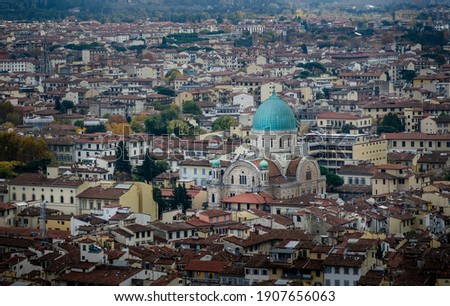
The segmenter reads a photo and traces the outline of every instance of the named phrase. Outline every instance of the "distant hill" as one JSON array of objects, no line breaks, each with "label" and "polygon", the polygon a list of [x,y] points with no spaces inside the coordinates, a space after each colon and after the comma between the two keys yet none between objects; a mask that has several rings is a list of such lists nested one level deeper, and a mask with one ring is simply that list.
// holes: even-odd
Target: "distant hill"
[{"label": "distant hill", "polygon": [[210,18],[233,18],[233,14],[240,11],[248,13],[263,14],[274,14],[293,9],[293,1],[285,0],[0,0],[0,19],[9,20],[37,20],[62,19],[71,16],[81,20],[94,19],[101,21],[122,21],[126,22],[148,18],[159,21],[169,20],[174,21],[198,21]]}]

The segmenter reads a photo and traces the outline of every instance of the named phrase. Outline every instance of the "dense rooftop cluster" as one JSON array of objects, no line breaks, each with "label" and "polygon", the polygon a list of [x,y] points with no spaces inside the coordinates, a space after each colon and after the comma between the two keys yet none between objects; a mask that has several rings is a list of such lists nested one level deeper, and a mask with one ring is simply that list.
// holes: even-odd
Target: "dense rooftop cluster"
[{"label": "dense rooftop cluster", "polygon": [[339,6],[339,15],[327,10],[299,10],[275,16],[206,19],[195,23],[140,21],[132,23],[104,23],[67,18],[61,21],[0,23],[0,143],[4,149],[0,156],[0,284],[7,285],[22,282],[35,285],[363,285],[450,285],[450,61],[449,7],[444,5],[388,11],[358,6],[353,10]]}]

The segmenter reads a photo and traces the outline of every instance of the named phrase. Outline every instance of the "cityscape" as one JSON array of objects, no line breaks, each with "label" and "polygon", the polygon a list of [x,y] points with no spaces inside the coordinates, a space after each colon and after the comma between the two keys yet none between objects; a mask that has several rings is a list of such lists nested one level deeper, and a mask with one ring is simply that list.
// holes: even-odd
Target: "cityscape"
[{"label": "cityscape", "polygon": [[450,286],[450,0],[383,1],[209,0],[191,1],[125,0],[65,1],[43,0],[0,1],[0,286]]}]

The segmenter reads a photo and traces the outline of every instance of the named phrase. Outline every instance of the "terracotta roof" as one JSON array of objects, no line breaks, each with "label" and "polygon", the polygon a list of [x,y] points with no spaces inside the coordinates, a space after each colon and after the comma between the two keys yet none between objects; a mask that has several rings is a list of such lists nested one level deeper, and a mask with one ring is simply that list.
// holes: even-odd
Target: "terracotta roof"
[{"label": "terracotta roof", "polygon": [[50,187],[54,186],[55,187],[77,187],[85,182],[79,179],[72,176],[70,177],[62,177],[50,179],[45,176],[40,174],[30,173],[24,173],[19,175],[15,178],[10,180],[8,184],[9,185],[32,186],[38,186],[42,187],[45,186]]},{"label": "terracotta roof", "polygon": [[185,222],[167,223],[165,223],[161,221],[155,221],[150,224],[150,226],[157,229],[161,229],[168,232],[175,231],[186,230],[191,229],[195,229],[195,227]]},{"label": "terracotta roof", "polygon": [[328,266],[349,267],[361,267],[366,257],[362,256],[349,256],[351,255],[344,256],[341,254],[331,254],[323,262],[324,266]]},{"label": "terracotta roof", "polygon": [[89,285],[110,286],[117,286],[121,283],[131,278],[137,274],[142,271],[142,269],[130,268],[122,268],[104,267],[100,267],[88,273],[72,272],[58,276],[54,281],[63,281],[73,283],[77,283]]},{"label": "terracotta roof", "polygon": [[202,212],[199,214],[209,217],[216,217],[221,216],[230,215],[230,212],[224,211],[225,210],[215,209],[210,209]]},{"label": "terracotta roof", "polygon": [[338,170],[338,174],[341,175],[363,175],[370,176],[374,175],[377,171],[377,167],[372,165],[344,165]]},{"label": "terracotta roof", "polygon": [[[277,176],[281,176],[281,173],[279,169],[276,164],[272,161],[268,159],[266,159],[267,163],[268,163],[269,173],[269,177]],[[256,160],[250,161],[254,164],[259,168],[260,162],[264,159],[260,159]]]},{"label": "terracotta roof", "polygon": [[431,153],[433,154],[424,154],[419,158],[418,163],[441,164],[445,164],[447,163],[449,158],[447,154],[435,153]]},{"label": "terracotta roof", "polygon": [[292,160],[291,160],[286,171],[286,176],[296,177],[297,167],[298,169],[298,164],[300,163],[301,159],[302,158],[296,158]]},{"label": "terracotta roof", "polygon": [[121,196],[128,192],[128,190],[126,189],[112,188],[104,188],[100,186],[95,186],[97,187],[91,187],[85,190],[79,194],[78,193],[77,198],[96,199],[119,200]]},{"label": "terracotta roof", "polygon": [[341,119],[346,120],[344,119],[350,120],[361,119],[361,118],[354,115],[345,113],[328,112],[324,112],[316,115],[316,118],[319,119]]},{"label": "terracotta roof", "polygon": [[388,162],[403,161],[411,161],[414,159],[415,155],[415,154],[403,152],[396,153],[398,152],[387,153],[387,158]]},{"label": "terracotta roof", "polygon": [[191,271],[210,272],[214,272],[218,273],[222,271],[226,266],[230,265],[230,263],[229,262],[221,261],[207,261],[197,260],[193,260],[189,262],[188,262],[185,267],[185,271]]}]

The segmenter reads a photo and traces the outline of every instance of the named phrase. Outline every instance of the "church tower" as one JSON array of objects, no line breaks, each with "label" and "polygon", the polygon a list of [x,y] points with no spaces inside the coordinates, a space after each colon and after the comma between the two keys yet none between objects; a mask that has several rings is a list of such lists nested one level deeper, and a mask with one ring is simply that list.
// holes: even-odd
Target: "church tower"
[{"label": "church tower", "polygon": [[221,200],[221,194],[222,176],[222,172],[220,160],[213,160],[211,166],[212,166],[211,175],[211,181],[208,187],[208,208],[219,208]]}]

